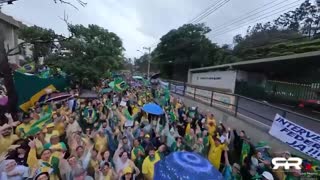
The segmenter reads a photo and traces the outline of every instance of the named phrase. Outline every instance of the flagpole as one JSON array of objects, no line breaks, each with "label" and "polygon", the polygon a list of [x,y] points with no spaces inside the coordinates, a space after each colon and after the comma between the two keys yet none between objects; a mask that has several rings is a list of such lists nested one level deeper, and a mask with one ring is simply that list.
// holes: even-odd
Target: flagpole
[{"label": "flagpole", "polygon": [[149,80],[150,74],[150,70],[151,56],[151,47],[143,47],[143,49],[148,50],[148,63],[147,76]]}]

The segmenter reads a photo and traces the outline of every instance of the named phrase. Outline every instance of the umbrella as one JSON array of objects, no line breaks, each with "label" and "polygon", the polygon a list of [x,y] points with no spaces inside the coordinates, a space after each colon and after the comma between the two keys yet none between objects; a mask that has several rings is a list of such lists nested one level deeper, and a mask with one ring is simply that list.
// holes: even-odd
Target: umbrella
[{"label": "umbrella", "polygon": [[103,93],[103,94],[111,92],[113,90],[110,88],[106,88],[102,89],[101,93]]},{"label": "umbrella", "polygon": [[150,79],[158,79],[160,77],[160,73],[156,73],[158,74],[154,74],[153,77],[152,75]]},{"label": "umbrella", "polygon": [[86,99],[97,99],[98,97],[98,93],[94,92],[96,91],[86,90],[82,90],[80,96],[79,94],[79,98]]},{"label": "umbrella", "polygon": [[214,180],[223,180],[222,174],[214,167],[211,164],[208,160],[201,156],[195,153],[187,152],[174,152],[169,155],[155,164],[154,180],[169,180],[173,179],[180,180],[203,180],[207,179]]},{"label": "umbrella", "polygon": [[49,95],[49,98],[44,101],[45,103],[53,101],[61,101],[69,99],[71,96],[72,98],[72,95],[68,93],[60,92],[62,93],[53,93]]},{"label": "umbrella", "polygon": [[145,104],[142,108],[142,110],[148,113],[155,115],[162,115],[164,113],[161,107],[158,105],[154,103],[147,103],[149,104]]},{"label": "umbrella", "polygon": [[110,86],[108,87],[114,88],[115,84],[115,82],[113,81],[108,84]]},{"label": "umbrella", "polygon": [[142,80],[143,78],[144,77],[138,76],[132,76],[133,79]]}]

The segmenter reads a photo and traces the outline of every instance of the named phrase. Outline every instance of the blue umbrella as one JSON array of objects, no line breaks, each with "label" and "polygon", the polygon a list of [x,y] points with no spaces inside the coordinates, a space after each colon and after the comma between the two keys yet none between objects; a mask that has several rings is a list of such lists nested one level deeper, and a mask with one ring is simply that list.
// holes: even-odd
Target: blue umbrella
[{"label": "blue umbrella", "polygon": [[223,180],[222,174],[214,167],[211,164],[208,160],[201,156],[195,153],[187,152],[174,152],[169,155],[155,164],[154,180],[173,180],[171,179],[180,180]]},{"label": "blue umbrella", "polygon": [[163,109],[158,105],[154,103],[147,103],[149,104],[145,104],[142,108],[142,110],[150,114],[156,115],[160,115],[164,114]]}]

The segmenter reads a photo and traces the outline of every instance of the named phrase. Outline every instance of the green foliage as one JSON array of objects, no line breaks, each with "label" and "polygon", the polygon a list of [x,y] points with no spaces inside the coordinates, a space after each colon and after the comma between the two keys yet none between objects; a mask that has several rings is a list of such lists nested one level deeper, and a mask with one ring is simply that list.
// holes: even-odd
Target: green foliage
[{"label": "green foliage", "polygon": [[69,29],[72,37],[66,41],[61,41],[61,49],[65,49],[68,51],[63,53],[53,55],[46,59],[46,64],[54,67],[58,67],[73,77],[75,81],[76,81],[85,86],[89,87],[93,85],[101,78],[107,77],[109,75],[108,71],[119,69],[124,61],[123,54],[123,48],[121,39],[114,33],[111,32],[96,25],[89,25],[87,28],[82,25],[69,25]]},{"label": "green foliage", "polygon": [[44,57],[48,56],[51,52],[51,51],[54,46],[54,39],[58,38],[58,37],[52,29],[47,29],[40,27],[36,26],[32,26],[28,27],[25,26],[25,27],[19,30],[18,33],[19,38],[32,45],[33,57],[34,60],[39,60],[36,58],[40,57]]},{"label": "green foliage", "polygon": [[160,68],[162,75],[168,78],[173,78],[179,80],[186,80],[187,74],[189,68],[194,68],[218,64],[222,63],[226,63],[238,60],[232,56],[232,52],[227,45],[223,49],[214,44],[205,35],[211,31],[211,29],[203,24],[185,24],[177,29],[173,29],[163,36],[161,37],[160,42],[152,54],[153,59],[153,63],[158,64]]},{"label": "green foliage", "polygon": [[[134,64],[135,64],[136,70],[137,71],[141,73],[145,73],[146,75],[148,68],[149,55],[147,54],[145,54],[143,55],[139,58],[135,59]],[[158,64],[156,64],[151,62],[150,67],[150,72],[157,72],[158,70]]]},{"label": "green foliage", "polygon": [[319,45],[319,40],[312,40],[319,37],[320,26],[320,12],[315,5],[311,4],[309,0],[305,0],[298,8],[293,11],[290,11],[281,15],[272,22],[268,22],[264,24],[260,23],[248,28],[247,33],[243,38],[241,35],[235,35],[234,40],[235,45],[233,52],[235,55],[243,60],[279,56],[295,53],[299,53],[317,50],[320,49],[314,45]]}]

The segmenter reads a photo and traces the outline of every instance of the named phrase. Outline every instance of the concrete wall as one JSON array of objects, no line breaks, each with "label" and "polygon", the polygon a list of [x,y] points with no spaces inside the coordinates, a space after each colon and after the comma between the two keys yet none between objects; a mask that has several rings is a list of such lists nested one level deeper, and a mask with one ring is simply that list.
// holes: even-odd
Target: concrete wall
[{"label": "concrete wall", "polygon": [[[18,36],[17,34],[18,28],[22,27],[23,25],[21,22],[16,20],[12,17],[5,14],[0,11],[0,34],[1,32],[4,38],[4,43],[6,50],[11,49],[17,47],[18,43]],[[19,64],[19,55],[14,55],[16,56],[9,56],[8,59],[10,63]],[[18,48],[17,50],[16,50],[10,53],[14,53],[18,52]]]},{"label": "concrete wall", "polygon": [[[5,39],[4,38],[4,43],[6,50],[11,49],[17,46],[18,42],[16,31],[16,28],[5,22],[1,20],[0,21],[0,26]],[[9,56],[8,58],[10,63],[14,63],[17,64],[18,62],[18,56]]]},{"label": "concrete wall", "polygon": [[304,154],[289,146],[275,138],[268,133],[270,126],[264,124],[259,122],[252,119],[248,119],[247,117],[241,117],[241,115],[236,118],[231,114],[195,101],[187,97],[181,96],[174,94],[175,97],[182,99],[184,103],[188,106],[198,106],[201,112],[211,112],[216,116],[217,123],[221,122],[232,129],[236,129],[239,131],[244,130],[254,144],[260,141],[264,141],[268,142],[269,146],[271,146],[273,152],[279,152],[287,150],[293,154],[298,155],[307,159],[311,159],[311,157]]}]

